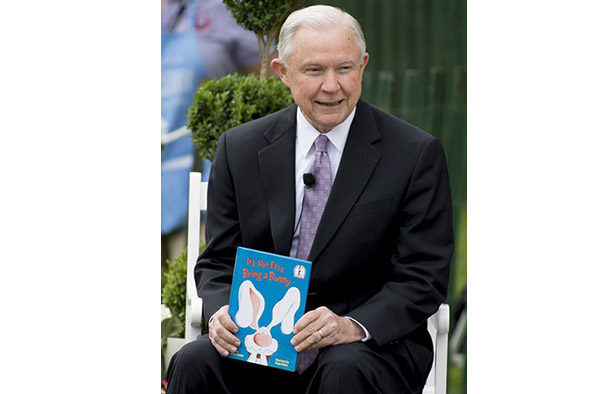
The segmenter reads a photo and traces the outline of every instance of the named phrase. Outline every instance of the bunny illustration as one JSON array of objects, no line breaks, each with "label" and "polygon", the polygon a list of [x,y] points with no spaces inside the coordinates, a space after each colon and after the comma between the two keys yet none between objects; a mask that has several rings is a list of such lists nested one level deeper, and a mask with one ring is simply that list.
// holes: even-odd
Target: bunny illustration
[{"label": "bunny illustration", "polygon": [[300,305],[300,291],[295,287],[291,287],[286,293],[283,298],[274,305],[272,312],[272,320],[267,327],[259,326],[259,320],[265,308],[265,301],[263,296],[255,287],[250,280],[246,280],[240,285],[238,294],[239,304],[239,309],[235,316],[235,321],[239,327],[245,328],[249,326],[257,331],[245,337],[244,343],[250,355],[247,361],[263,365],[267,365],[267,359],[278,349],[278,341],[271,336],[271,329],[276,325],[281,324],[280,330],[284,334],[291,334],[294,324],[294,316]]}]

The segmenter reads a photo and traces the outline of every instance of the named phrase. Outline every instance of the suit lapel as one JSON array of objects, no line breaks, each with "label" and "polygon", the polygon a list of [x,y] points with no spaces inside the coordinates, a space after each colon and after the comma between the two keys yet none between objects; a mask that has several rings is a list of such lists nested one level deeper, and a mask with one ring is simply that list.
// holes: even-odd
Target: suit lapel
[{"label": "suit lapel", "polygon": [[314,261],[327,245],[353,206],[369,180],[380,158],[380,152],[371,145],[381,137],[373,117],[372,110],[369,105],[361,100],[357,106],[357,111],[351,126],[338,171],[326,206],[314,239],[308,260]]},{"label": "suit lapel", "polygon": [[262,180],[266,195],[269,209],[271,229],[275,253],[287,255],[290,249],[293,236],[295,211],[295,163],[296,105],[292,105],[283,111],[279,120],[263,134],[268,142],[268,146],[259,151],[258,157]]}]

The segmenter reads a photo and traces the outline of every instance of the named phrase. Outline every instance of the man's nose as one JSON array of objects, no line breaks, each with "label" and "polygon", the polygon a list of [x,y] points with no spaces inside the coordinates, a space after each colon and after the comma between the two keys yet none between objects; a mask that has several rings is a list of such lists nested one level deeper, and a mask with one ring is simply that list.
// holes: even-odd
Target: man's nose
[{"label": "man's nose", "polygon": [[329,93],[333,93],[337,91],[340,87],[338,80],[338,76],[336,75],[335,71],[327,71],[324,76],[324,79],[322,84],[321,87],[322,90]]}]

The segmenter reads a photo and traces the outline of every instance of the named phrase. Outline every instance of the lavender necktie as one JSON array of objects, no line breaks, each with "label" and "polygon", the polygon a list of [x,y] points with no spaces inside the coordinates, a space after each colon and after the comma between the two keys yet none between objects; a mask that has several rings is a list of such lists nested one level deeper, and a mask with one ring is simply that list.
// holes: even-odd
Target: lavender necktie
[{"label": "lavender necktie", "polygon": [[305,188],[300,224],[299,242],[296,257],[304,260],[308,257],[314,238],[320,220],[331,189],[332,179],[330,160],[327,151],[328,137],[321,133],[314,142],[316,151],[315,157],[311,171],[315,179],[315,183],[310,187]]},{"label": "lavender necktie", "polygon": [[[316,151],[315,158],[311,171],[315,179],[315,183],[310,187],[305,188],[300,224],[300,230],[298,248],[296,255],[297,258],[306,259],[308,256],[313,243],[314,237],[330,192],[332,183],[332,178],[331,167],[327,149],[328,139],[326,135],[320,134],[314,142]],[[298,353],[297,371],[301,373],[313,363],[318,354],[318,349]]]}]

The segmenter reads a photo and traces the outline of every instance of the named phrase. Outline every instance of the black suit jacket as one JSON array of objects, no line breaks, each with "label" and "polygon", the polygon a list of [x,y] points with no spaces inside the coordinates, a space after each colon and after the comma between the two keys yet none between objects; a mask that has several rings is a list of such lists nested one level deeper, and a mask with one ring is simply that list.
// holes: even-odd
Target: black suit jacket
[{"label": "black suit jacket", "polygon": [[[340,315],[352,316],[368,329],[377,345],[384,345],[411,337],[430,351],[431,343],[426,331],[426,319],[435,312],[446,296],[450,261],[453,250],[452,217],[449,183],[442,145],[429,134],[360,100],[353,120],[337,174],[308,258],[313,264],[306,310],[323,305]],[[199,294],[204,300],[204,317],[208,318],[223,305],[228,304],[236,247],[241,246],[287,255],[292,243],[295,209],[295,158],[296,104],[283,110],[235,128],[221,135],[213,161],[208,188],[207,247],[198,260],[194,273]]]}]

